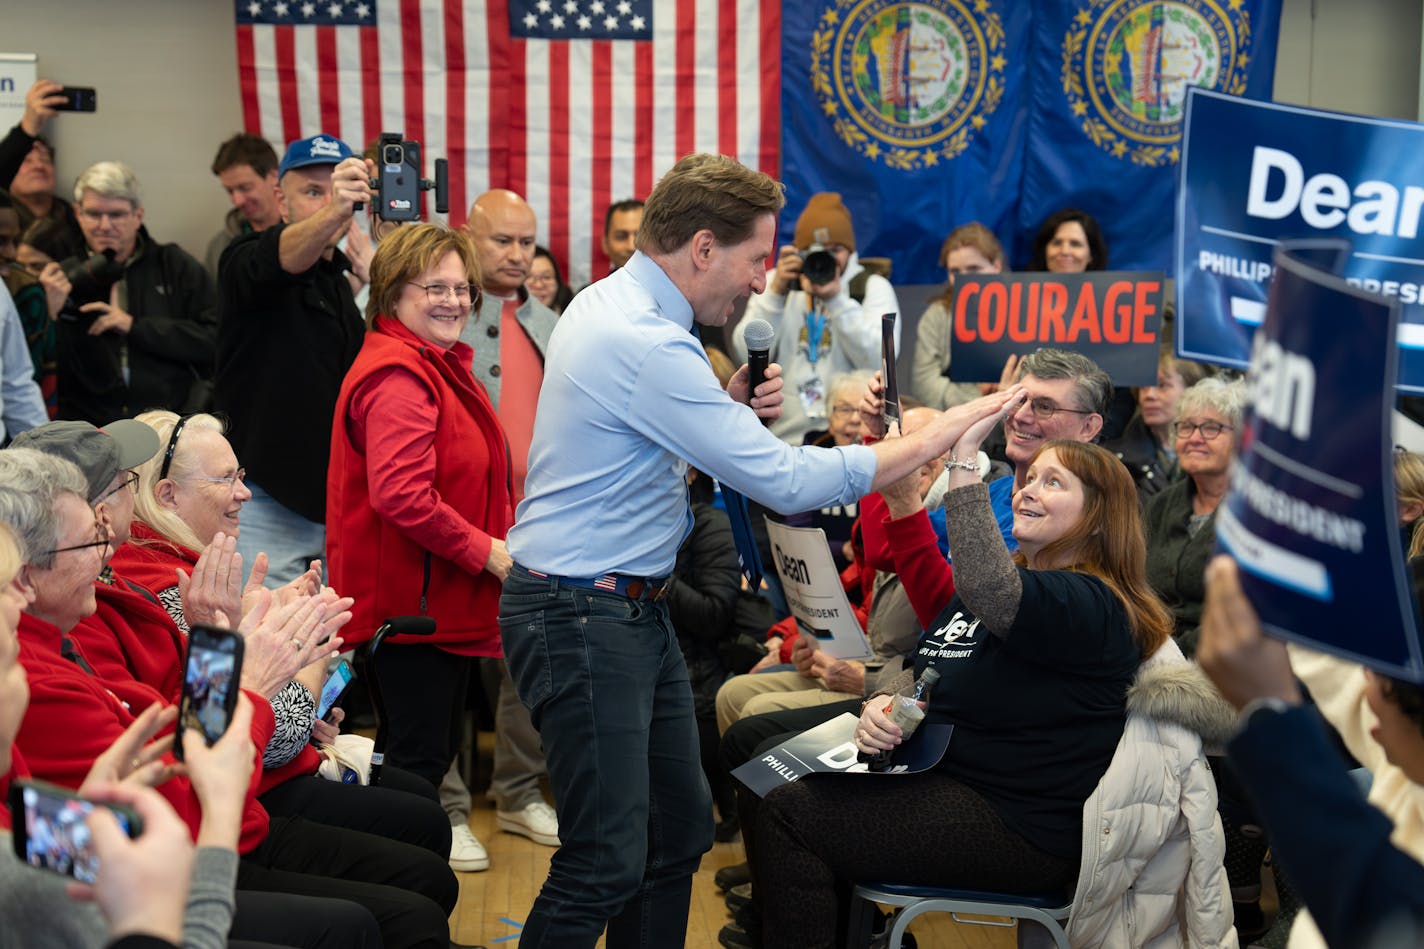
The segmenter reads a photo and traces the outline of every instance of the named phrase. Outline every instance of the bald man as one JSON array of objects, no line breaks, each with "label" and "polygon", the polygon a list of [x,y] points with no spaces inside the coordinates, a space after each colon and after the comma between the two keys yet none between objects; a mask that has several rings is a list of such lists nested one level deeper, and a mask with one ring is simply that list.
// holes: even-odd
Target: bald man
[{"label": "bald man", "polygon": [[[516,503],[522,499],[536,404],[543,379],[544,354],[558,315],[529,294],[524,285],[533,258],[537,223],[535,213],[520,195],[499,188],[480,195],[472,205],[466,226],[474,241],[480,260],[482,302],[460,337],[474,348],[473,373],[484,385],[508,438]],[[544,801],[539,781],[546,768],[539,738],[501,660],[480,660],[487,689],[497,683],[496,744],[489,796],[495,800],[498,827],[552,847],[558,844],[558,823],[553,809]],[[456,866],[455,849],[462,844],[471,852],[470,869],[481,869],[489,863],[478,843],[464,840],[469,804],[458,776],[452,772],[441,786],[442,798],[458,838],[452,848],[452,865]]]}]

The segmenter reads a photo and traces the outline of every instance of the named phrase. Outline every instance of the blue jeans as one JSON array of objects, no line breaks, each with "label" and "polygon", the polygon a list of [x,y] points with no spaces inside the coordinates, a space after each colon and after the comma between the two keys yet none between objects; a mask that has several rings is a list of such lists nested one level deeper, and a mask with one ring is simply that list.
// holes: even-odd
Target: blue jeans
[{"label": "blue jeans", "polygon": [[558,817],[562,847],[553,855],[549,874],[525,924],[520,943],[524,949],[593,947],[606,926],[608,949],[679,947],[685,943],[692,877],[713,840],[712,798],[700,764],[698,734],[688,676],[665,606],[537,578],[516,565],[504,583],[499,616],[507,664],[520,696],[542,736]]},{"label": "blue jeans", "polygon": [[280,504],[256,483],[244,481],[252,495],[241,510],[237,550],[242,556],[245,569],[250,570],[258,552],[265,552],[269,560],[266,585],[270,587],[280,586],[299,576],[307,570],[311,560],[324,558],[325,532],[324,524],[313,522]]}]

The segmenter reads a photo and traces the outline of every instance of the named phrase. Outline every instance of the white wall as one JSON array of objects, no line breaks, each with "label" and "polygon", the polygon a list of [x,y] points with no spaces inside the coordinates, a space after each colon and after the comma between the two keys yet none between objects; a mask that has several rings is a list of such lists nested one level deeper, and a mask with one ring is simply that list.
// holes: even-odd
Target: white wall
[{"label": "white wall", "polygon": [[[91,161],[120,158],[134,166],[145,188],[148,224],[158,239],[179,241],[199,256],[228,206],[208,168],[218,143],[241,127],[231,0],[46,0],[21,6],[19,0],[3,0],[0,51],[37,53],[40,76],[99,89],[99,112],[94,115],[62,115],[52,124],[62,191]],[[1401,118],[1415,118],[1420,112],[1421,0],[1285,0],[1275,90],[1280,101]]]}]

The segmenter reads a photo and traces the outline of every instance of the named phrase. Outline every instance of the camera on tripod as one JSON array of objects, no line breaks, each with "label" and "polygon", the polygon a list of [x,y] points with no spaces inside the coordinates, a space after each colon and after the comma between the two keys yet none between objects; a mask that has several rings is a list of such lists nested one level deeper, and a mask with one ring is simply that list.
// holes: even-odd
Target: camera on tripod
[{"label": "camera on tripod", "polygon": [[438,213],[448,213],[448,161],[442,158],[434,160],[434,180],[422,178],[421,144],[416,141],[403,139],[402,135],[394,133],[382,133],[378,143],[376,164],[379,177],[371,183],[379,191],[374,213],[384,221],[402,222],[419,220],[420,214],[420,191],[435,190],[435,208]]}]

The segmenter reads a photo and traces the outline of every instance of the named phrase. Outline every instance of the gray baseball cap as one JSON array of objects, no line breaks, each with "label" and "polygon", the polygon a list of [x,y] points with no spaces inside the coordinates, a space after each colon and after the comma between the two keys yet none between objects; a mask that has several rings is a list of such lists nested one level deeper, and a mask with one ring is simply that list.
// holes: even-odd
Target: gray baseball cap
[{"label": "gray baseball cap", "polygon": [[89,502],[94,504],[106,491],[119,471],[135,468],[153,457],[160,447],[157,433],[144,423],[129,419],[120,419],[98,428],[85,421],[56,421],[47,423],[17,435],[11,443],[12,447],[27,447],[62,457],[74,463],[80,468],[89,484]]}]

